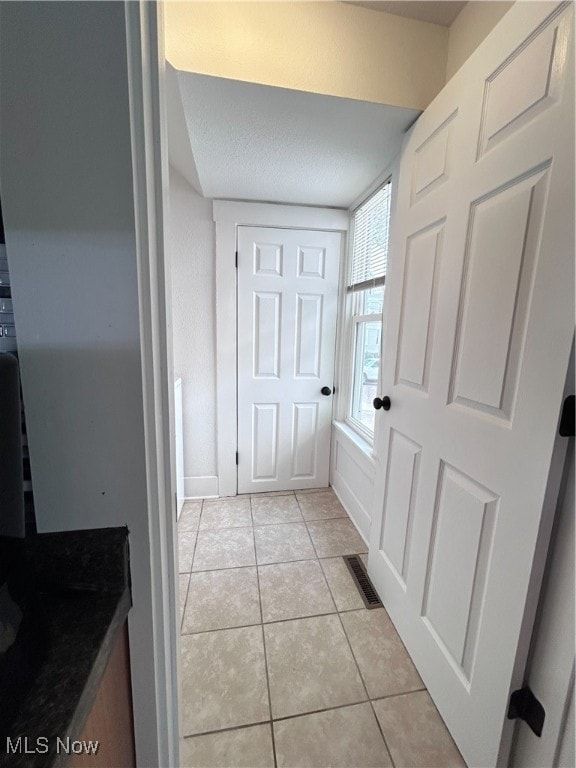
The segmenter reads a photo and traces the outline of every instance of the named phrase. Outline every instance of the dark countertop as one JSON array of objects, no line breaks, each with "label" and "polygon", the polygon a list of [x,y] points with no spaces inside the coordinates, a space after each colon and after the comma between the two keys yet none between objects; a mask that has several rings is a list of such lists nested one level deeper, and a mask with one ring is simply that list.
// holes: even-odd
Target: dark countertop
[{"label": "dark countertop", "polygon": [[[39,625],[43,640],[33,684],[18,705],[18,713],[9,725],[0,726],[0,766],[14,768],[44,768],[65,765],[70,758],[62,749],[58,755],[58,737],[63,740],[79,738],[94,701],[110,655],[131,606],[129,570],[128,532],[125,527],[41,534],[26,540],[27,567],[35,574],[38,613],[42,615]],[[12,750],[10,754],[6,734],[11,738]]]}]

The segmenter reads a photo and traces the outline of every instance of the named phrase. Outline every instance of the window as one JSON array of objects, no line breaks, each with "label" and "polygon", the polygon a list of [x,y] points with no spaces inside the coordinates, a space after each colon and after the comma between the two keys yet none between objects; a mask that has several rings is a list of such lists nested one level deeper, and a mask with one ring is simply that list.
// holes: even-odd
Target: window
[{"label": "window", "polygon": [[352,426],[369,439],[373,439],[375,414],[372,402],[377,393],[380,371],[382,316],[385,292],[385,279],[387,263],[391,192],[391,183],[387,183],[364,202],[353,214],[353,235],[347,294],[347,306],[349,322],[349,342],[350,378],[347,419]]}]

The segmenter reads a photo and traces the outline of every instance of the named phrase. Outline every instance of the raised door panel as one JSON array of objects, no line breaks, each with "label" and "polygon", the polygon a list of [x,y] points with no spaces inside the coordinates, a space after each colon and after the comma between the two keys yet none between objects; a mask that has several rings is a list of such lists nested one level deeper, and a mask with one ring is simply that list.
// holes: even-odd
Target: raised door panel
[{"label": "raised door panel", "polygon": [[267,403],[263,404],[254,404],[252,410],[252,480],[272,480],[277,478],[278,472],[279,413],[280,409],[279,403]]},{"label": "raised door panel", "polygon": [[386,482],[386,493],[383,512],[383,524],[380,545],[380,550],[389,562],[402,586],[406,587],[408,567],[410,558],[410,548],[414,511],[418,489],[421,446],[396,430],[390,430],[389,457]]},{"label": "raised door panel", "polygon": [[253,323],[254,327],[252,335],[253,341],[253,372],[254,378],[279,378],[280,374],[281,316],[281,310],[282,298],[280,293],[255,291],[253,295]]},{"label": "raised door panel", "polygon": [[427,577],[422,610],[422,616],[440,648],[463,677],[466,685],[471,681],[475,651],[477,643],[498,507],[498,496],[482,486],[454,467],[442,462],[440,468],[428,562]]},{"label": "raised door panel", "polygon": [[292,415],[292,443],[291,447],[292,461],[291,477],[295,479],[300,478],[313,478],[316,473],[316,467],[318,432],[318,403],[294,403]]},{"label": "raised door panel", "polygon": [[411,203],[419,201],[448,180],[451,168],[452,138],[457,111],[455,111],[425,139],[415,151],[412,178]]},{"label": "raised door panel", "polygon": [[471,209],[459,309],[450,401],[508,420],[511,420],[529,310],[534,270],[537,258],[548,187],[548,168],[509,183],[473,203]]},{"label": "raised door panel", "polygon": [[281,244],[255,242],[253,245],[253,274],[257,276],[274,276],[281,277],[283,274],[283,245]]},{"label": "raised door panel", "polygon": [[318,378],[320,375],[323,315],[323,295],[298,293],[296,297],[295,330],[295,352],[294,359],[295,369],[294,374],[296,378]]},{"label": "raised door panel", "polygon": [[486,81],[485,86],[478,154],[479,158],[526,125],[556,101],[560,95],[563,83],[570,23],[569,17],[565,15],[560,19],[556,16],[549,19],[534,32],[529,39],[511,54]]},{"label": "raised door panel", "polygon": [[326,248],[317,246],[313,246],[299,245],[297,253],[297,276],[302,277],[319,278],[324,279],[325,275],[326,252]]},{"label": "raised door panel", "polygon": [[429,372],[433,343],[438,275],[440,264],[444,226],[443,222],[428,227],[410,237],[407,242],[403,289],[396,383],[411,387],[426,393],[428,389]]}]

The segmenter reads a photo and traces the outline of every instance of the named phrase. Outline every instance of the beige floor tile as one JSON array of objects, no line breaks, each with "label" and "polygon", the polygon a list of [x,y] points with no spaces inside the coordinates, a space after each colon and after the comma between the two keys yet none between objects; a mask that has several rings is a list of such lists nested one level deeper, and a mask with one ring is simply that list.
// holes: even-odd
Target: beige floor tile
[{"label": "beige floor tile", "polygon": [[342,613],[341,618],[370,697],[375,698],[413,691],[424,688],[423,683],[384,608],[370,610],[364,610]]},{"label": "beige floor tile", "polygon": [[196,501],[192,502],[185,502],[182,509],[178,523],[178,531],[196,531],[199,525],[202,503],[201,501]]},{"label": "beige floor tile", "polygon": [[307,522],[308,529],[319,558],[360,553],[368,550],[366,545],[349,519],[332,519]]},{"label": "beige floor tile", "polygon": [[306,560],[301,561],[258,566],[263,620],[268,622],[335,612],[336,609],[321,568],[317,560]]},{"label": "beige floor tile", "polygon": [[183,532],[178,534],[179,564],[179,569],[180,573],[190,572],[191,570],[197,535],[195,532]]},{"label": "beige floor tile", "polygon": [[208,571],[191,574],[182,632],[189,633],[259,624],[261,620],[257,573],[255,567]]},{"label": "beige floor tile", "polygon": [[187,738],[182,740],[180,751],[180,768],[274,768],[274,761],[271,730],[270,724],[265,724]]},{"label": "beige floor tile", "polygon": [[182,623],[185,607],[190,575],[189,573],[184,573],[179,575],[179,591],[180,613],[180,624]]},{"label": "beige floor tile", "polygon": [[256,499],[264,497],[288,496],[294,496],[294,491],[290,490],[286,490],[282,491],[272,491],[268,492],[254,493],[250,494],[251,499]]},{"label": "beige floor tile", "polygon": [[254,526],[254,530],[256,546],[257,560],[258,564],[264,564],[315,558],[315,553],[305,523],[290,523],[281,525]]},{"label": "beige floor tile", "polygon": [[192,571],[222,569],[254,565],[255,559],[253,530],[250,526],[243,528],[234,528],[199,531]]},{"label": "beige floor tile", "polygon": [[181,640],[182,708],[183,736],[261,722],[269,719],[269,708],[261,627],[245,627],[191,635],[182,635]]},{"label": "beige floor tile", "polygon": [[303,494],[297,491],[296,495],[304,520],[319,520],[333,518],[347,517],[347,514],[340,502],[332,490],[311,494]]},{"label": "beige floor tile", "polygon": [[319,560],[323,569],[334,600],[339,611],[346,611],[364,608],[364,603],[358,591],[347,567],[342,557],[338,557]]},{"label": "beige floor tile", "polygon": [[264,630],[273,718],[279,718],[358,702],[366,699],[366,693],[337,614],[264,625]]},{"label": "beige floor tile", "polygon": [[277,760],[279,768],[362,768],[391,767],[392,763],[383,740],[370,704],[366,703],[293,718],[274,723],[274,730]]},{"label": "beige floor tile", "polygon": [[238,527],[243,527],[252,525],[250,506],[250,499],[221,499],[213,501],[204,501],[199,527],[200,530],[216,529]]},{"label": "beige floor tile", "polygon": [[280,496],[261,498],[253,498],[251,503],[253,520],[254,525],[264,525],[295,522],[302,522],[303,518],[294,494],[289,496]]},{"label": "beige floor tile", "polygon": [[397,768],[465,768],[466,764],[460,754],[427,691],[421,691],[374,702],[374,708],[395,764]]}]

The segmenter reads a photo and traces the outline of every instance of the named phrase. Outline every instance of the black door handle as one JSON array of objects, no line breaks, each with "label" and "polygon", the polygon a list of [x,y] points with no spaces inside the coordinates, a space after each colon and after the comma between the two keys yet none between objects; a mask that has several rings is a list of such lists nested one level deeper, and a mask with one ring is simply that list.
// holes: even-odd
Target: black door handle
[{"label": "black door handle", "polygon": [[325,396],[329,396],[333,394],[333,390],[329,387],[328,386],[324,386],[321,390],[321,394]]},{"label": "black door handle", "polygon": [[373,401],[374,408],[378,410],[382,408],[386,411],[390,410],[391,404],[391,400],[387,395],[382,398],[376,397]]}]

